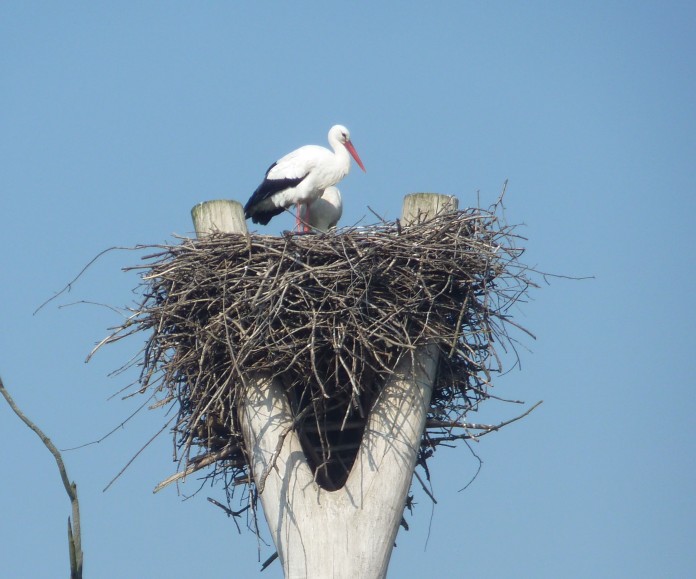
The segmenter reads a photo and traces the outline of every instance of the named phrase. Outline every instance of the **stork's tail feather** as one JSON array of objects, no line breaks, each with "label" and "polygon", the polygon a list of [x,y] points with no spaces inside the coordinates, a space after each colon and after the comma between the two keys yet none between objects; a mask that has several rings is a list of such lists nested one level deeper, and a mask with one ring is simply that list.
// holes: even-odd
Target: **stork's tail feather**
[{"label": "stork's tail feather", "polygon": [[250,207],[252,208],[245,209],[245,218],[247,219],[251,218],[252,222],[256,224],[267,225],[272,218],[278,215],[284,211],[284,207],[275,207],[271,209],[267,210],[259,211],[253,211],[254,207]]}]

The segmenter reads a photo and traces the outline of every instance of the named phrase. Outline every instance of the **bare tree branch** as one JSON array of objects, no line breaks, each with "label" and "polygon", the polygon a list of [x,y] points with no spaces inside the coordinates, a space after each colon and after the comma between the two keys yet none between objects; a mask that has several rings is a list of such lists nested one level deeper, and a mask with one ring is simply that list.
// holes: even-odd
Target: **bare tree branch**
[{"label": "bare tree branch", "polygon": [[71,579],[82,579],[83,555],[81,547],[81,537],[79,504],[76,486],[74,482],[70,482],[61,454],[46,434],[20,410],[6,389],[0,376],[0,391],[14,412],[30,429],[36,433],[46,447],[51,453],[56,461],[63,484],[72,506],[72,517],[68,517],[68,535],[71,570]]}]

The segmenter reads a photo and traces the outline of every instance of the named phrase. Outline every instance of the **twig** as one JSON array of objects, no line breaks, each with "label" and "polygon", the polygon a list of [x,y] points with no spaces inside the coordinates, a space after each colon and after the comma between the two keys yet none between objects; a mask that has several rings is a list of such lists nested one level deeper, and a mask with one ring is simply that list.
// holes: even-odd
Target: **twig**
[{"label": "twig", "polygon": [[103,490],[105,493],[112,485],[127,469],[142,452],[174,421],[175,417],[172,418],[145,443],[136,453],[111,480],[106,486]]},{"label": "twig", "polygon": [[218,501],[210,497],[206,497],[208,501],[222,509],[226,513],[228,517],[232,518],[232,519],[237,527],[239,533],[242,533],[238,523],[236,519],[243,513],[249,509],[251,505],[248,505],[237,511],[233,511]]},{"label": "twig", "polygon": [[414,474],[420,483],[422,488],[424,491],[429,497],[434,504],[437,504],[437,501],[432,493],[420,476],[418,472],[414,470]]},{"label": "twig", "polygon": [[426,426],[429,428],[460,428],[470,430],[482,430],[486,433],[499,430],[503,427],[521,419],[527,416],[541,404],[543,403],[543,400],[536,403],[526,411],[518,416],[503,422],[493,425],[474,423],[452,421],[428,420]]},{"label": "twig", "polygon": [[279,435],[275,450],[259,479],[256,485],[258,494],[262,494],[265,487],[266,480],[273,468],[276,468],[276,463],[282,449],[282,447],[287,436],[304,417],[308,413],[311,407],[307,407],[298,415],[294,418],[292,422],[284,428],[283,432]]},{"label": "twig", "polygon": [[278,558],[278,553],[277,551],[272,555],[262,564],[261,571],[263,571],[272,563]]},{"label": "twig", "polygon": [[223,460],[233,454],[236,448],[229,448],[229,447],[222,450],[222,451],[210,453],[194,463],[189,464],[183,471],[175,473],[154,487],[153,493],[156,493],[172,483],[179,480],[220,460]]},{"label": "twig", "polygon": [[37,307],[33,313],[34,316],[49,303],[57,298],[65,292],[70,292],[74,283],[84,274],[89,267],[105,254],[115,250],[131,250],[139,248],[123,247],[114,246],[106,249],[100,252],[85,265],[77,275],[60,290]]}]

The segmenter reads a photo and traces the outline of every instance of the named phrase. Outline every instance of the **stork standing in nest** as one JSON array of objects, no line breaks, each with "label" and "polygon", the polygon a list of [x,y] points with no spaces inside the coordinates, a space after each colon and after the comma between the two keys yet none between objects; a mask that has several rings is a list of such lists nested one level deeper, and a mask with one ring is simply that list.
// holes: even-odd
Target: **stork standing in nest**
[{"label": "stork standing in nest", "polygon": [[[274,217],[292,205],[297,205],[296,223],[297,229],[306,232],[310,230],[309,225],[301,223],[300,207],[318,199],[326,189],[337,184],[350,172],[350,155],[365,172],[365,168],[350,139],[350,133],[347,128],[341,125],[335,125],[329,131],[328,140],[333,152],[323,147],[312,145],[304,146],[284,156],[269,167],[262,182],[254,192],[244,207],[245,218],[251,218],[253,223],[267,224]],[[312,218],[312,209],[307,207],[304,222],[311,223]]]}]

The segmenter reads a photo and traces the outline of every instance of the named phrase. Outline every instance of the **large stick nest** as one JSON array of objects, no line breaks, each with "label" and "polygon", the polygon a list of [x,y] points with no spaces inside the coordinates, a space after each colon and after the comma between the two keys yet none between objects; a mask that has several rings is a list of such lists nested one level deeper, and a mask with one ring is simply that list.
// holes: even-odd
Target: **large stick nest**
[{"label": "large stick nest", "polygon": [[340,230],[335,234],[275,237],[252,234],[217,234],[200,239],[183,239],[179,245],[154,246],[141,269],[144,297],[138,309],[110,339],[142,331],[148,334],[139,391],[157,394],[161,404],[174,404],[178,414],[173,428],[181,476],[210,465],[207,477],[223,476],[227,486],[252,481],[237,414],[245,376],[257,370],[281,379],[294,412],[303,417],[296,427],[318,482],[329,489],[342,486],[353,461],[370,408],[401,354],[427,343],[438,343],[441,354],[420,460],[423,466],[437,443],[472,436],[463,417],[489,395],[492,373],[502,371],[495,345],[511,345],[509,309],[533,285],[519,260],[522,250],[515,243],[520,239],[500,217],[499,204],[488,210],[472,209],[444,214],[426,222],[401,229],[398,222]]}]

